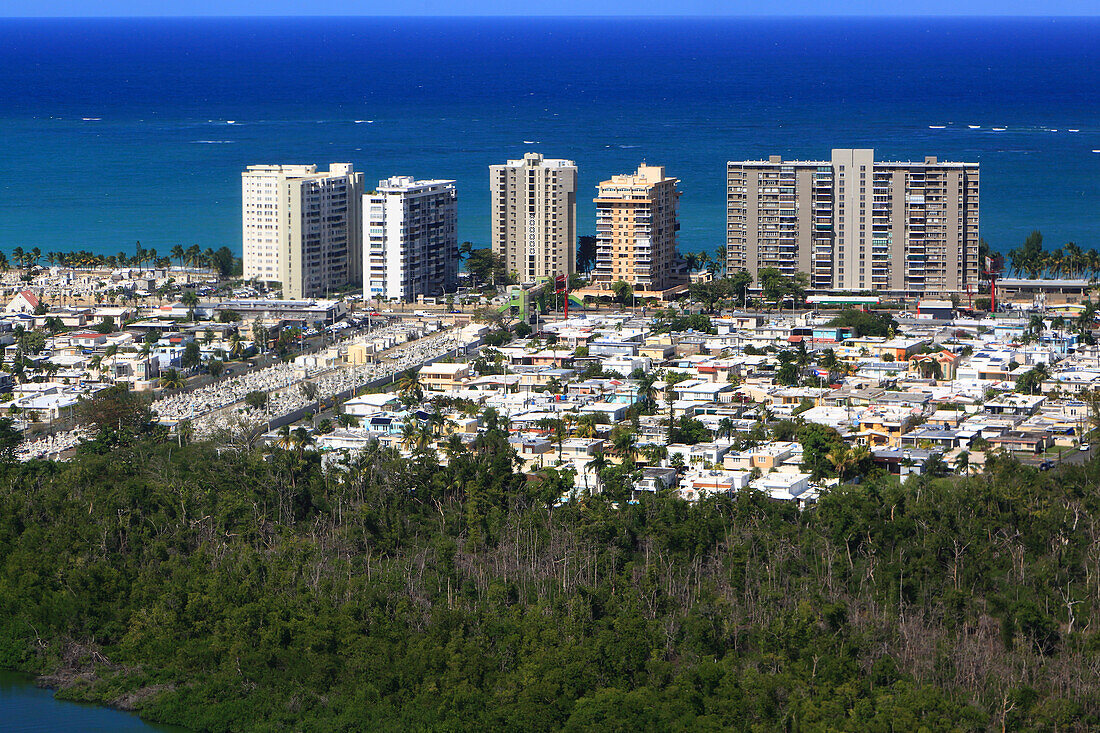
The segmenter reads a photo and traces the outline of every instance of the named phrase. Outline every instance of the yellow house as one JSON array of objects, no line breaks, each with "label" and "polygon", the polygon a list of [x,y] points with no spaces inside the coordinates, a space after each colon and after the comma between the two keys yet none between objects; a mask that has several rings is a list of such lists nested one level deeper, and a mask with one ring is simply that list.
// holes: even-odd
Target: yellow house
[{"label": "yellow house", "polygon": [[434,363],[422,367],[419,371],[419,381],[424,389],[434,391],[454,391],[469,377],[469,365],[460,363]]}]

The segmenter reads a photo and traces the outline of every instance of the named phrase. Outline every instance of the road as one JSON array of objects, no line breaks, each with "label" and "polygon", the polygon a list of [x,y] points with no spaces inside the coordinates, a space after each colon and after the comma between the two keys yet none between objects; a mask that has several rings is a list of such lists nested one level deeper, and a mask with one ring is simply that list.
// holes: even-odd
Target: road
[{"label": "road", "polygon": [[1054,463],[1056,466],[1062,464],[1082,464],[1090,460],[1093,456],[1095,449],[1090,446],[1090,450],[1082,451],[1077,448],[1066,449],[1060,455],[1050,454],[1045,455],[1041,454],[1023,456],[1019,456],[1021,462],[1025,465],[1037,467],[1043,462],[1048,460]]}]

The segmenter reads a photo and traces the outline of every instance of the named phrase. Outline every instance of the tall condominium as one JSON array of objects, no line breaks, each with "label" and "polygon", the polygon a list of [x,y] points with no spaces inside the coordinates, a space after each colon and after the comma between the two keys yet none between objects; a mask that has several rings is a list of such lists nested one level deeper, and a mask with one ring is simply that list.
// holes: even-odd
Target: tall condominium
[{"label": "tall condominium", "polygon": [[363,246],[364,297],[413,302],[420,296],[439,296],[455,291],[459,258],[457,235],[457,197],[454,180],[418,180],[405,176],[396,176],[379,182],[377,190],[363,195],[364,223]]},{"label": "tall condominium", "polygon": [[333,163],[327,172],[317,170],[316,165],[250,165],[242,175],[243,272],[245,278],[281,283],[285,298],[323,297],[333,290],[361,280],[361,200],[363,188],[362,173],[355,172],[351,164]]},{"label": "tall condominium", "polygon": [[599,184],[596,199],[596,257],[595,282],[606,284],[622,280],[632,285],[636,290],[655,291],[667,289],[673,285],[673,266],[676,254],[678,224],[677,215],[679,192],[676,187],[678,179],[666,176],[664,167],[642,164],[634,174],[617,175]]},{"label": "tall condominium", "polygon": [[509,272],[515,273],[521,282],[533,282],[540,279],[575,273],[577,167],[573,161],[558,159],[544,159],[539,153],[529,153],[519,160],[509,160],[506,164],[490,166],[491,214],[491,245],[494,253],[502,257]]},{"label": "tall condominium", "polygon": [[728,162],[727,169],[727,270],[746,269],[755,276],[761,268],[774,267],[787,274],[806,273],[813,288],[931,293],[961,292],[978,281],[979,201],[979,167],[977,163],[940,162],[929,156],[922,162],[875,162],[873,149],[833,149],[831,161],[784,161],[777,155],[766,161]]}]

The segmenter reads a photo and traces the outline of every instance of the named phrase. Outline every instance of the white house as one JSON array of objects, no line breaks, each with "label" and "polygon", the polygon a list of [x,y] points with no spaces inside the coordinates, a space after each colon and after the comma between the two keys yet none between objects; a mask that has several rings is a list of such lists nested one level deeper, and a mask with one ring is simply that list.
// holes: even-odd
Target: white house
[{"label": "white house", "polygon": [[33,313],[40,303],[40,299],[35,294],[29,290],[23,290],[16,294],[6,307],[6,312],[10,314],[17,313]]}]

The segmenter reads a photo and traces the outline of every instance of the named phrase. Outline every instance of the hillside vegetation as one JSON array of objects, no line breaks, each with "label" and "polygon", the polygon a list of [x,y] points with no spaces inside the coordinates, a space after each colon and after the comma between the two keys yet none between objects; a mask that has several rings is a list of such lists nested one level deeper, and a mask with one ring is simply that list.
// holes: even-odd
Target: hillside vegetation
[{"label": "hillside vegetation", "polygon": [[530,479],[516,472],[505,434],[495,425],[468,450],[451,444],[449,466],[423,450],[409,461],[386,449],[369,452],[335,471],[321,472],[319,455],[298,445],[264,451],[219,452],[208,444],[179,445],[154,435],[105,436],[69,463],[4,464],[0,471],[0,666],[47,674],[71,698],[135,707],[147,718],[204,730],[807,730],[1084,729],[1100,726],[1100,566],[1100,464],[1039,474],[1008,459],[990,461],[988,475],[905,482],[883,477],[837,490],[806,511],[750,493],[690,505],[668,495],[612,505],[623,468],[604,468],[610,495],[553,506],[568,477],[549,471]]}]

